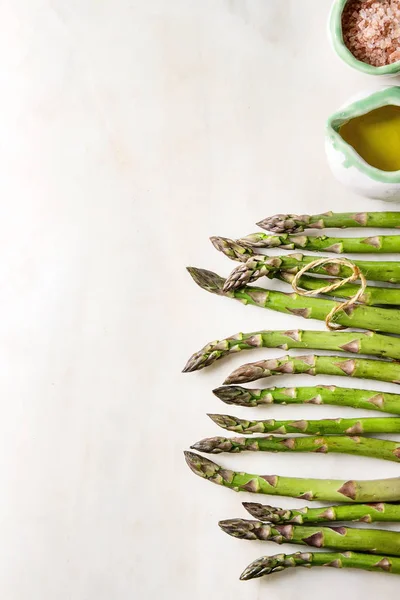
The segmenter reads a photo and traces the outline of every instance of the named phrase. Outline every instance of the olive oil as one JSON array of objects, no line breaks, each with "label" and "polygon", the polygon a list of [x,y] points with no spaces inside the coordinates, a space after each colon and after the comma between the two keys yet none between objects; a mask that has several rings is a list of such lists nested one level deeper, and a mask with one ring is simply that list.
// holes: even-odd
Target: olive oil
[{"label": "olive oil", "polygon": [[388,105],[373,110],[363,115],[353,118],[339,128],[339,133],[344,140],[355,149],[355,150],[367,163],[374,167],[383,171],[395,171],[400,170],[400,106]]}]

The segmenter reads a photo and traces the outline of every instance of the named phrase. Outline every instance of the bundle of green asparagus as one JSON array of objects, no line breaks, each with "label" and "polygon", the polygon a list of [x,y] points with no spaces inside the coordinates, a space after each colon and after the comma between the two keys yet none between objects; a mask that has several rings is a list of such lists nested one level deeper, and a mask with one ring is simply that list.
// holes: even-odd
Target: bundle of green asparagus
[{"label": "bundle of green asparagus", "polygon": [[[224,284],[224,291],[226,292],[234,289],[238,289],[263,277],[282,277],[282,272],[291,274],[295,274],[305,267],[320,259],[316,255],[304,255],[299,253],[274,257],[270,257],[266,255],[253,255],[233,270]],[[389,283],[400,283],[400,263],[392,261],[350,261],[359,268],[368,280]],[[332,263],[310,268],[310,272],[319,275],[326,275],[341,278],[349,277],[352,273],[348,266]],[[326,280],[321,280],[320,285],[326,285]],[[336,293],[340,295],[340,290]]]},{"label": "bundle of green asparagus", "polygon": [[[264,556],[250,564],[241,575],[242,580],[251,579],[283,570],[288,567],[303,566],[332,566],[338,568],[355,568],[400,574],[400,561],[392,555],[398,555],[400,547],[396,541],[400,533],[375,530],[356,530],[341,526],[317,528],[316,524],[348,521],[353,522],[400,522],[400,505],[396,504],[380,503],[341,505],[317,508],[283,509],[256,503],[242,503],[246,510],[258,521],[228,520],[220,523],[221,528],[230,535],[247,539],[266,539],[279,543],[289,543],[306,544],[319,547],[330,547],[335,552],[311,553],[298,553],[291,555]],[[377,554],[382,547],[384,556],[375,557],[365,553]],[[362,553],[349,552],[349,548],[353,550],[359,548]],[[274,525],[265,527],[265,521]],[[301,529],[298,525],[308,525]],[[389,532],[390,540],[386,537]]]},{"label": "bundle of green asparagus", "polygon": [[[395,221],[399,227],[399,213],[352,214],[340,213],[328,213],[324,215],[309,216],[305,215],[276,215],[257,224],[264,228],[273,230],[280,235],[268,235],[264,233],[256,233],[245,236],[236,241],[221,237],[213,236],[211,240],[215,247],[233,260],[238,260],[245,263],[233,271],[225,283],[225,291],[236,289],[255,281],[262,276],[273,277],[290,281],[288,274],[293,275],[306,265],[315,261],[318,257],[299,254],[275,257],[254,254],[253,248],[273,248],[309,250],[339,253],[364,253],[379,254],[400,252],[400,236],[370,236],[354,238],[346,238],[322,236],[292,235],[288,234],[301,232],[308,227],[321,228],[327,226],[334,227],[337,222],[343,227],[356,225],[362,227],[379,220],[389,226]],[[354,261],[368,280],[396,283],[400,282],[398,269],[395,262]],[[311,270],[314,274],[348,277],[348,267],[331,264],[327,264]],[[300,283],[306,289],[316,291],[327,284],[323,281],[315,281],[315,277],[305,276]],[[351,294],[356,287],[351,285],[342,290],[342,294]],[[392,298],[398,305],[399,298],[398,291],[395,290]],[[385,298],[382,288],[378,288],[377,295]]]},{"label": "bundle of green asparagus", "polygon": [[[306,257],[300,253],[277,257],[270,257],[262,255],[255,255],[251,248],[227,238],[214,237],[210,239],[216,248],[232,260],[236,260],[246,263],[232,271],[224,286],[224,291],[240,288],[247,281],[254,281],[263,276],[273,279],[274,278],[292,285],[294,279],[299,270],[308,265],[317,257]],[[324,291],[327,285],[337,283],[340,276],[346,276],[350,273],[347,267],[335,264],[327,264],[311,270],[318,276],[304,274],[299,278],[298,285],[306,291],[311,291],[321,295],[345,299],[354,297],[359,290],[359,286],[351,283],[344,283],[332,293]],[[396,288],[373,286],[367,286],[357,302],[370,306],[388,305],[395,306],[400,304],[400,290]],[[377,266],[382,264],[382,279],[397,279],[398,272],[391,272],[392,266],[396,263],[374,263],[361,261],[357,264],[376,277],[380,277],[376,273]],[[326,277],[335,273],[338,277]],[[375,265],[371,270],[371,264]]]},{"label": "bundle of green asparagus", "polygon": [[[400,394],[327,386],[247,389],[234,384],[251,382],[264,377],[290,374],[329,375],[364,378],[400,384],[400,338],[384,334],[400,335],[400,289],[386,284],[400,284],[400,263],[388,261],[365,261],[352,261],[369,281],[381,282],[385,285],[368,285],[353,306],[334,315],[331,321],[339,325],[366,330],[361,332],[290,330],[241,333],[208,344],[191,356],[184,368],[184,373],[199,370],[237,351],[263,347],[284,349],[299,348],[329,350],[345,354],[333,356],[308,355],[296,357],[287,356],[246,364],[233,371],[213,394],[227,404],[250,407],[272,404],[327,404],[372,410],[400,415]],[[220,527],[234,537],[304,544],[320,548],[329,547],[333,551],[315,554],[308,552],[259,558],[243,572],[241,579],[250,579],[295,566],[328,566],[400,573],[400,533],[380,530],[360,530],[342,526],[322,527],[317,523],[341,521],[386,522],[400,519],[400,502],[400,478],[373,480],[330,480],[262,475],[229,470],[193,452],[185,452],[186,463],[196,475],[233,490],[348,504],[321,508],[281,509],[254,503],[244,503],[245,507],[257,521],[233,519],[220,522]],[[349,282],[334,291],[323,288],[353,274],[347,265],[330,263],[317,266],[310,264],[319,258],[298,253],[271,257],[256,253],[258,248],[295,249],[339,253],[395,253],[400,251],[400,236],[378,235],[344,238],[321,235],[309,236],[303,233],[306,229],[361,227],[400,228],[400,212],[386,213],[327,213],[319,215],[276,215],[257,224],[275,234],[253,233],[236,241],[220,237],[210,238],[215,247],[231,259],[241,263],[226,280],[212,272],[191,267],[187,270],[199,286],[209,292],[280,312],[324,321],[337,305],[337,299],[353,299],[360,286]],[[232,453],[245,451],[343,453],[400,462],[400,442],[366,437],[370,433],[400,433],[400,419],[396,417],[310,420],[243,419],[228,415],[210,414],[210,418],[219,426],[229,431],[252,436],[206,438],[192,445],[191,449],[213,454],[225,452]],[[291,284],[298,273],[310,265],[310,273],[301,275],[298,285],[318,297],[290,294],[247,285],[263,276]]]},{"label": "bundle of green asparagus", "polygon": [[[281,570],[278,565],[285,567],[302,565],[306,561],[308,565],[333,566],[340,567],[344,566],[353,567],[358,564],[360,568],[368,570],[379,570],[400,573],[400,566],[399,559],[393,558],[400,556],[400,532],[396,532],[376,529],[355,529],[343,526],[327,527],[312,525],[304,526],[290,523],[280,524],[268,524],[258,521],[251,521],[239,519],[220,521],[219,525],[223,531],[236,538],[251,540],[270,541],[280,544],[284,543],[304,545],[320,548],[331,548],[335,553],[325,553],[316,555],[307,553],[307,558],[299,553],[288,558],[283,555],[279,557],[263,557],[252,563],[242,574],[241,579],[250,579]],[[344,563],[341,561],[355,556],[359,559],[355,562],[350,560]],[[373,556],[368,559],[368,554],[373,555],[380,554],[379,558],[372,560]],[[352,551],[361,552],[355,555]],[[294,557],[300,558],[298,562]]]}]

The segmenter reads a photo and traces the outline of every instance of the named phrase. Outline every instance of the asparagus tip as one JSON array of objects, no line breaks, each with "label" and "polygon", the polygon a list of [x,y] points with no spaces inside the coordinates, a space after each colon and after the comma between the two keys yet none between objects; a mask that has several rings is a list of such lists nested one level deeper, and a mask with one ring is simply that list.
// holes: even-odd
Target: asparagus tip
[{"label": "asparagus tip", "polygon": [[201,360],[200,360],[203,355],[200,352],[193,354],[188,360],[186,364],[182,370],[182,373],[192,372],[200,369],[201,368]]},{"label": "asparagus tip", "polygon": [[213,390],[214,395],[218,397],[222,401],[227,404],[233,405],[231,404],[247,406],[250,396],[250,392],[246,388],[242,388],[239,386],[222,386]]},{"label": "asparagus tip", "polygon": [[219,465],[216,464],[204,457],[189,451],[184,451],[185,460],[191,470],[197,475],[204,478],[205,477],[210,478],[217,474],[220,469]]},{"label": "asparagus tip", "polygon": [[256,575],[252,575],[250,571],[248,566],[242,573],[239,578],[240,581],[245,581],[253,579],[259,577],[255,574]]},{"label": "asparagus tip", "polygon": [[235,527],[238,520],[239,519],[225,519],[227,520],[222,520],[218,522],[218,526],[226,533],[231,534],[231,531],[233,531]]},{"label": "asparagus tip", "polygon": [[309,552],[299,552],[290,555],[280,554],[272,556],[262,556],[251,563],[243,572],[240,577],[240,580],[248,580],[260,577],[284,570],[288,568],[298,566],[311,567],[312,565],[313,554]]},{"label": "asparagus tip", "polygon": [[[208,453],[217,454],[223,452],[227,442],[226,438],[218,437],[214,437],[210,438],[206,438],[201,440],[190,446],[190,448],[201,452]],[[231,446],[231,444],[228,445]]]},{"label": "asparagus tip", "polygon": [[223,287],[225,282],[225,280],[217,274],[207,270],[194,267],[187,267],[187,270],[193,279],[199,286],[207,291],[220,295],[224,295]]},{"label": "asparagus tip", "polygon": [[268,217],[258,222],[257,224],[260,228],[276,233],[298,233],[304,231],[304,225],[299,223],[300,217],[295,218],[294,219],[295,215],[287,214],[277,214],[270,217]]},{"label": "asparagus tip", "polygon": [[271,218],[265,218],[255,224],[262,229],[269,230],[269,228],[270,222],[273,217]]},{"label": "asparagus tip", "polygon": [[211,236],[210,240],[216,249],[224,254],[228,257],[234,260],[238,260],[244,262],[250,257],[254,254],[253,250],[247,245],[239,243],[237,241],[227,238],[219,236]]},{"label": "asparagus tip", "polygon": [[283,567],[283,561],[285,557],[282,553],[281,555],[269,556],[264,556],[254,561],[249,565],[245,569],[240,576],[240,580],[244,581],[249,580],[260,577],[264,575],[267,575],[273,572],[275,568],[279,566]]},{"label": "asparagus tip", "polygon": [[223,288],[223,292],[226,293],[228,293],[236,289],[236,285],[234,281],[229,281],[229,278],[228,278],[225,283]]},{"label": "asparagus tip", "polygon": [[215,423],[220,426],[224,421],[224,415],[217,414],[207,413],[207,416]]},{"label": "asparagus tip", "polygon": [[[247,566],[240,576],[240,581],[246,581],[260,577],[264,574],[270,574],[264,562],[262,565],[260,563],[262,559],[258,559],[258,560],[254,562]],[[262,572],[261,568],[265,568],[265,573]]]},{"label": "asparagus tip", "polygon": [[268,505],[264,505],[259,503],[247,502],[243,502],[242,504],[245,509],[255,518],[262,521],[266,521],[270,515],[274,515],[275,511],[280,510]]},{"label": "asparagus tip", "polygon": [[[237,266],[228,276],[224,283],[223,291],[226,292],[232,291],[244,287],[249,283],[252,270],[248,268],[247,261],[242,264]],[[247,260],[251,260],[251,258]]]},{"label": "asparagus tip", "polygon": [[196,474],[203,476],[202,471],[203,457],[200,456],[192,452],[188,451],[184,451],[184,454],[186,462],[191,470]]},{"label": "asparagus tip", "polygon": [[228,239],[218,236],[212,236],[209,238],[214,247],[219,251],[223,251],[224,247],[225,247],[225,243],[224,242]]},{"label": "asparagus tip", "polygon": [[227,377],[223,383],[224,385],[244,383],[253,381],[267,375],[264,369],[256,363],[248,363],[241,366],[236,369]]},{"label": "asparagus tip", "polygon": [[234,537],[245,539],[251,530],[253,522],[242,519],[236,519],[230,519],[219,521],[218,526],[226,533]]}]

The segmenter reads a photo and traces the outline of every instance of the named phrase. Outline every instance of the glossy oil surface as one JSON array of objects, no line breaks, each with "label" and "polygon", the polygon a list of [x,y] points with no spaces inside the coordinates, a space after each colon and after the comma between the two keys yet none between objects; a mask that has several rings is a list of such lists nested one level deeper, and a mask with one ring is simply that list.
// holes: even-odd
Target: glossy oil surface
[{"label": "glossy oil surface", "polygon": [[400,170],[400,106],[388,105],[376,109],[368,113],[352,119],[340,127],[339,133],[346,142],[351,145],[364,160],[371,165],[383,171],[395,171]]}]

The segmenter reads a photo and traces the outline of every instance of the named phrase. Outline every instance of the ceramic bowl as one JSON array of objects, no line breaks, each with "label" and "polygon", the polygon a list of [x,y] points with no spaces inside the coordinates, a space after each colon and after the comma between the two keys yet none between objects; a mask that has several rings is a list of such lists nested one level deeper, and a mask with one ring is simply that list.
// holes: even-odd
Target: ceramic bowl
[{"label": "ceramic bowl", "polygon": [[343,139],[339,133],[340,127],[351,119],[366,114],[375,109],[388,105],[400,106],[400,87],[387,87],[376,91],[363,93],[349,100],[340,110],[329,117],[326,128],[325,145],[328,162],[335,177],[342,183],[355,192],[368,197],[388,201],[400,201],[400,171],[384,171],[372,166],[363,159],[354,148]]},{"label": "ceramic bowl", "polygon": [[328,34],[333,48],[336,53],[347,65],[367,74],[379,76],[394,76],[400,73],[400,61],[384,66],[376,67],[363,62],[357,59],[344,44],[342,32],[342,14],[345,6],[348,0],[335,0],[332,6],[328,22]]}]

